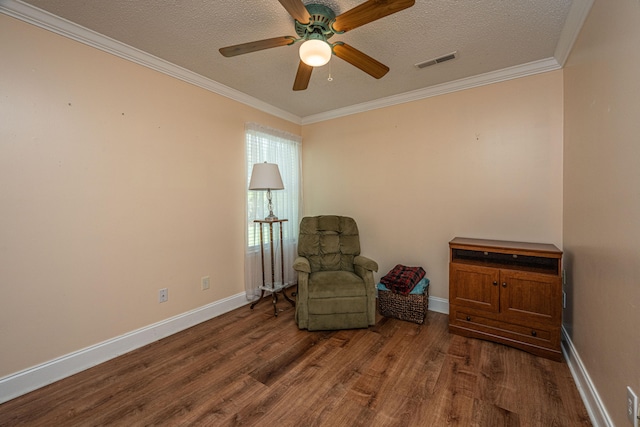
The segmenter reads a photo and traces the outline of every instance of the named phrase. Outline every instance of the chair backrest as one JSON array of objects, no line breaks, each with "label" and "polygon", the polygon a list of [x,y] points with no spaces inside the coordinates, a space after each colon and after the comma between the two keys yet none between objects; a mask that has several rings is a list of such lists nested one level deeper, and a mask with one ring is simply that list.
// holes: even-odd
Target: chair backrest
[{"label": "chair backrest", "polygon": [[304,217],[300,224],[300,231],[298,243],[298,254],[305,257],[310,261],[311,272],[322,271],[334,271],[339,270],[354,271],[353,263],[354,257],[360,254],[359,234],[356,222],[350,217],[328,215],[326,216]]}]

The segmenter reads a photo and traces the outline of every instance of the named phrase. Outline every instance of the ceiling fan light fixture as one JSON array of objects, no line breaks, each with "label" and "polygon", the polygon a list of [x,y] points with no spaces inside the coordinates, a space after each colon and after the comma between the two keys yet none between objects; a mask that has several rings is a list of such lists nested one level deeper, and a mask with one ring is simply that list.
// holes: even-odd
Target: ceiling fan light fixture
[{"label": "ceiling fan light fixture", "polygon": [[299,50],[300,59],[306,64],[313,67],[317,67],[322,66],[328,63],[332,54],[332,50],[330,45],[326,41],[318,39],[309,39],[302,43]]}]

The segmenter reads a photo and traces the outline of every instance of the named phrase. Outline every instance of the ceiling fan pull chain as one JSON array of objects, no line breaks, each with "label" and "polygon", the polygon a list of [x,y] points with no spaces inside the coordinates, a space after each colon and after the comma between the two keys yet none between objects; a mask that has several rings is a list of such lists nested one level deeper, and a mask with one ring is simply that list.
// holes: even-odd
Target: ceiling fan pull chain
[{"label": "ceiling fan pull chain", "polygon": [[329,62],[329,72],[328,79],[326,79],[330,82],[334,81],[333,80],[332,74],[331,71],[331,62]]}]

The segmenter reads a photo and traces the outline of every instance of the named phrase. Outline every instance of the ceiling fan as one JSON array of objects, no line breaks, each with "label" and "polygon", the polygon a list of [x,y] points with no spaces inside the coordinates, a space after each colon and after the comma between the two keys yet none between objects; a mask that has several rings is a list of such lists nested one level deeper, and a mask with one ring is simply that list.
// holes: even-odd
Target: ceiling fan
[{"label": "ceiling fan", "polygon": [[390,70],[387,66],[345,43],[338,41],[330,44],[327,40],[335,34],[341,34],[371,22],[413,6],[416,0],[369,0],[337,16],[332,9],[325,5],[313,3],[305,5],[301,0],[278,0],[287,11],[295,19],[295,30],[298,37],[290,36],[277,37],[220,48],[220,53],[226,57],[230,57],[275,47],[291,45],[301,42],[300,51],[300,61],[293,87],[295,91],[307,89],[313,67],[326,64],[333,54],[377,79],[382,77]]}]

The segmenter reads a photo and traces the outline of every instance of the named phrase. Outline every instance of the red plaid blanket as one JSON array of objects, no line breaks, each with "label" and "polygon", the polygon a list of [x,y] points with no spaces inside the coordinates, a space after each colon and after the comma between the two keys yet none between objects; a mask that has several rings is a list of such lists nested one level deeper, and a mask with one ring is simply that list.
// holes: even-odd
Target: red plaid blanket
[{"label": "red plaid blanket", "polygon": [[385,286],[393,292],[404,295],[408,295],[415,286],[425,275],[425,270],[421,267],[409,267],[398,264],[383,277],[380,280]]}]

